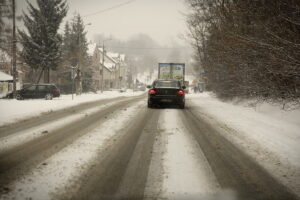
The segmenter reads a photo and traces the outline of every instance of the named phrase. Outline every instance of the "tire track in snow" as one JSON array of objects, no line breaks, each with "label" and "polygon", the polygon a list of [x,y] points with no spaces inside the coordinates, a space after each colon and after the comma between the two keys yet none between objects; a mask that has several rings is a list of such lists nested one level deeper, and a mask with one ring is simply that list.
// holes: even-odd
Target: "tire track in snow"
[{"label": "tire track in snow", "polygon": [[56,121],[56,120],[64,118],[75,113],[79,113],[85,110],[106,104],[112,102],[112,101],[117,102],[117,101],[129,99],[129,97],[116,97],[118,98],[108,99],[103,99],[95,101],[84,103],[66,108],[57,110],[55,111],[51,111],[43,113],[35,117],[33,117],[21,120],[22,121],[15,122],[0,126],[0,138],[4,137],[20,132],[46,124],[52,121]]},{"label": "tire track in snow", "polygon": [[109,116],[117,110],[121,109],[134,102],[139,99],[142,99],[142,97],[135,97],[117,103],[105,109],[88,116],[83,119],[85,120],[79,120],[60,128],[54,132],[19,146],[13,149],[5,154],[1,154],[0,161],[0,188],[5,188],[0,193],[6,192],[5,185],[15,180],[21,175],[26,174],[31,168],[35,166],[43,160],[47,159],[47,158],[56,153],[66,146],[70,144],[75,140],[80,137],[84,135],[106,121],[107,121]]},{"label": "tire track in snow", "polygon": [[159,112],[158,110],[150,110],[145,107],[146,103],[144,103],[140,113],[127,124],[122,131],[121,137],[119,139],[115,144],[109,147],[106,151],[99,155],[96,166],[85,175],[85,179],[82,183],[77,195],[73,196],[69,199],[96,199],[106,200],[119,199],[130,199],[134,200],[143,199],[145,187],[147,179],[153,144],[154,142]]},{"label": "tire track in snow", "polygon": [[113,105],[115,103],[108,103],[96,108],[91,108],[79,112],[75,112],[72,114],[63,118],[61,118],[51,121],[48,123],[44,124],[40,124],[40,125],[11,134],[5,137],[1,137],[0,140],[0,159],[3,155],[7,154],[8,151],[13,149],[22,144],[27,143],[33,140],[46,135],[50,134],[58,129],[60,129],[68,124],[74,123],[75,121],[82,120],[87,116],[95,113],[100,111]]},{"label": "tire track in snow", "polygon": [[[159,150],[165,153],[161,156],[159,151],[156,151],[156,155],[153,156],[150,168],[149,181],[147,184],[146,199],[168,199],[172,200],[191,199],[208,199],[213,196],[220,188],[216,179],[213,174],[205,157],[201,151],[198,145],[189,134],[178,115],[183,110],[173,109],[163,109],[162,113],[159,120],[159,126],[160,134],[159,141],[155,142],[163,145],[164,150]],[[155,170],[159,169],[160,178]],[[159,161],[161,166],[162,167],[157,167]],[[151,172],[155,177],[153,178]],[[158,160],[157,157],[161,157]],[[161,144],[162,142],[166,144]]]}]

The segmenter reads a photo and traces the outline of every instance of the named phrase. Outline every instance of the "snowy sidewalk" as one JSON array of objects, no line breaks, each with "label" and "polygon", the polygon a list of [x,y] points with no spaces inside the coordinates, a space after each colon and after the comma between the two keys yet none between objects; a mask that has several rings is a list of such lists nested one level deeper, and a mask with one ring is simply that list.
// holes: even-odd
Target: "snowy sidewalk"
[{"label": "snowy sidewalk", "polygon": [[133,92],[131,89],[126,92],[121,93],[117,91],[106,91],[103,93],[94,94],[96,93],[86,93],[79,96],[74,95],[74,100],[72,100],[72,95],[62,95],[58,98],[54,98],[53,100],[49,101],[42,99],[30,99],[21,101],[13,99],[0,99],[0,126],[9,123],[31,117],[37,116],[42,113],[49,112],[77,105],[88,102],[105,99],[110,99],[118,97],[126,97],[135,96],[143,94],[143,92]]}]

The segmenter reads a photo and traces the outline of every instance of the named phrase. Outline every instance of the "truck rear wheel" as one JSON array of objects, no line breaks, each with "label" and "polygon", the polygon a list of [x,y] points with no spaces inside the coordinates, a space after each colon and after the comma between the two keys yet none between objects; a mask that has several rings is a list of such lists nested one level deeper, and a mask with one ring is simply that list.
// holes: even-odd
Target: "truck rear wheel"
[{"label": "truck rear wheel", "polygon": [[185,103],[181,103],[183,104],[179,104],[179,108],[182,109],[186,108],[185,107]]},{"label": "truck rear wheel", "polygon": [[150,108],[153,108],[153,103],[152,103],[148,101],[147,105],[149,109]]}]

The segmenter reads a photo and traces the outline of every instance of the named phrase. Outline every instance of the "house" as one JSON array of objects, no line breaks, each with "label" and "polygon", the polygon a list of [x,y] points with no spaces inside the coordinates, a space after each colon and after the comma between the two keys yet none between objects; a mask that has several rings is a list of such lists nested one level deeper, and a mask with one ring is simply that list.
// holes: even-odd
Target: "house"
[{"label": "house", "polygon": [[5,72],[3,73],[10,74],[11,72],[11,57],[5,52],[0,49],[0,71]]},{"label": "house", "polygon": [[12,91],[13,91],[13,77],[10,75],[4,72],[0,71],[0,97],[2,97],[6,95],[8,93]]},{"label": "house", "polygon": [[[113,77],[113,71],[114,65],[108,62],[108,60],[106,57],[106,61],[103,66],[102,64],[103,58],[101,49],[99,48],[97,44],[89,44],[88,47],[88,55],[90,56],[92,65],[89,70],[90,72],[91,70],[92,74],[90,78],[95,90],[100,90],[102,89],[102,85],[103,83],[103,88],[104,90],[108,90],[112,87]],[[103,77],[103,81],[102,78],[102,76]],[[103,76],[102,75],[103,72]]]},{"label": "house", "polygon": [[88,47],[88,53],[92,60],[92,64],[95,71],[95,72],[98,71],[100,73],[94,73],[92,78],[97,85],[98,85],[97,89],[100,90],[102,86],[101,87],[102,81],[102,68],[103,70],[103,86],[104,90],[116,89],[120,89],[123,84],[122,83],[126,80],[125,76],[126,72],[125,55],[123,54],[108,52],[104,51],[103,53],[103,48],[99,47],[97,44],[90,44]]},{"label": "house", "polygon": [[[12,72],[11,57],[5,52],[1,50],[0,51],[0,95],[4,95],[9,92],[13,91],[13,76],[9,74],[13,73]],[[21,88],[23,84],[24,74],[22,70],[23,70],[21,65],[18,65],[17,68],[16,87],[17,89]]]},{"label": "house", "polygon": [[125,59],[126,58],[125,54],[115,53],[109,52],[108,51],[107,56],[111,58],[115,61],[116,65],[115,72],[115,87],[118,88],[127,87],[127,85],[128,73],[129,73],[127,65]]}]

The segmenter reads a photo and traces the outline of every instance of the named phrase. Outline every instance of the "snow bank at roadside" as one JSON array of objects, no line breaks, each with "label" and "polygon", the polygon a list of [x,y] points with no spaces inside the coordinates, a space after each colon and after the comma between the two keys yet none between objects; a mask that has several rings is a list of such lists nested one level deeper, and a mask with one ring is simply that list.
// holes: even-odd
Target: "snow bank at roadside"
[{"label": "snow bank at roadside", "polygon": [[226,138],[234,143],[255,159],[271,173],[290,187],[298,194],[300,194],[300,185],[299,181],[300,175],[299,169],[300,165],[300,109],[288,111],[284,110],[277,106],[266,103],[262,103],[258,104],[254,107],[250,105],[247,101],[237,103],[235,102],[223,102],[214,97],[212,93],[204,93],[200,94],[191,94],[187,96],[191,109],[208,120],[213,123],[220,123],[223,129],[223,133]]},{"label": "snow bank at roadside", "polygon": [[133,92],[131,89],[126,92],[121,93],[117,91],[106,91],[102,93],[97,94],[93,93],[86,93],[79,96],[74,95],[74,100],[72,100],[72,95],[62,95],[58,98],[54,98],[53,100],[49,101],[42,99],[32,99],[19,101],[14,99],[0,99],[0,126],[5,124],[24,119],[28,117],[33,117],[45,112],[48,112],[65,108],[88,102],[104,99],[109,99],[124,96],[135,96],[140,95],[144,92]]},{"label": "snow bank at roadside", "polygon": [[[205,92],[206,93],[194,94],[188,94],[187,97],[192,100],[198,99],[205,100],[203,103],[212,100],[216,102],[219,102],[219,106],[223,105],[232,106],[229,108],[236,108],[253,111],[253,112],[261,114],[272,119],[282,120],[282,121],[294,124],[300,124],[300,108],[292,110],[284,110],[280,105],[272,104],[265,102],[257,102],[254,100],[236,100],[225,102],[223,102],[219,100],[215,97],[213,93]],[[208,104],[207,106],[212,106]]]},{"label": "snow bank at roadside", "polygon": [[[284,110],[277,106],[266,103],[257,104],[255,107],[251,106],[246,102],[237,103],[227,102],[223,102],[217,99],[210,93],[205,93],[201,94],[192,94],[188,96],[192,103],[200,107],[203,112],[211,114],[216,119],[229,125],[233,128],[241,131],[248,136],[258,141],[263,142],[263,145],[271,148],[279,154],[289,151],[289,155],[290,161],[300,166],[300,143],[300,109],[288,111]],[[296,153],[295,150],[299,150]]]}]

